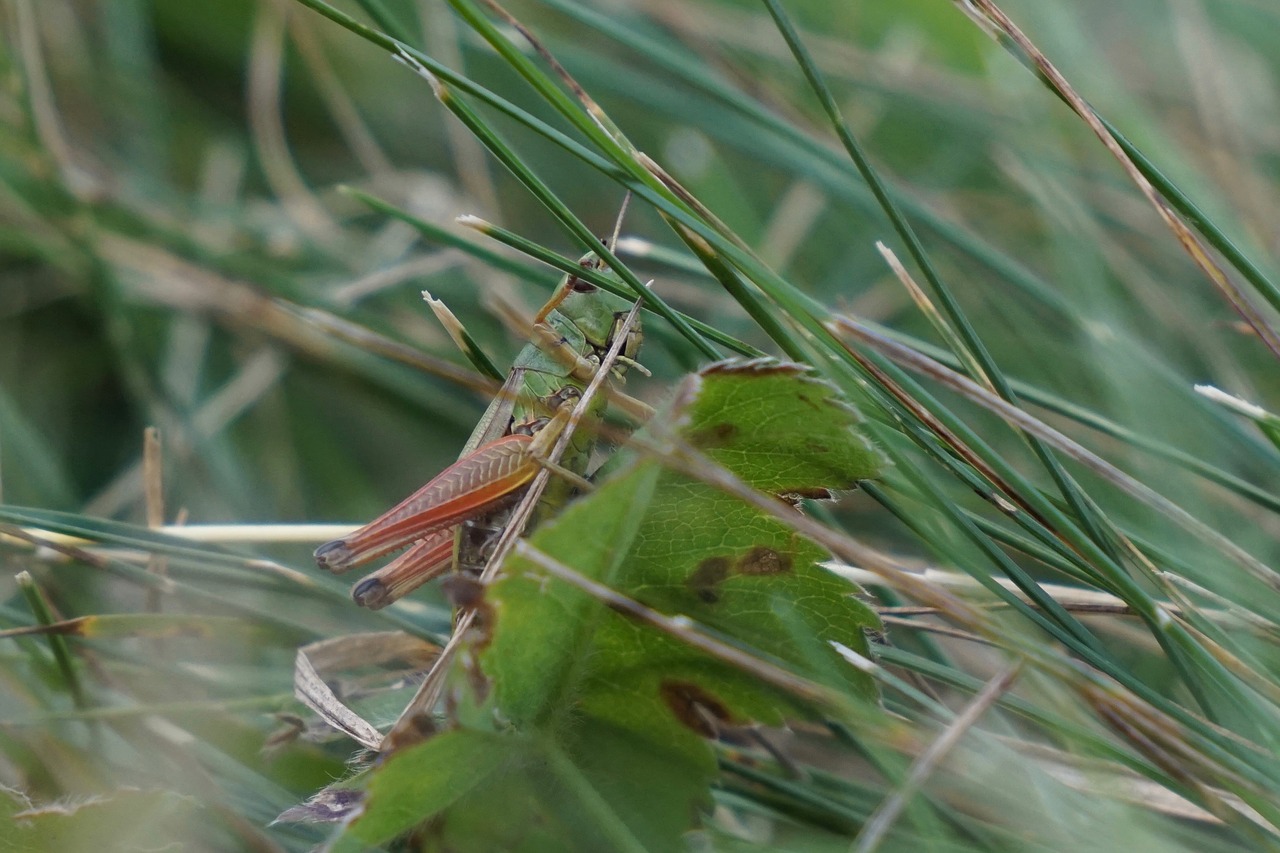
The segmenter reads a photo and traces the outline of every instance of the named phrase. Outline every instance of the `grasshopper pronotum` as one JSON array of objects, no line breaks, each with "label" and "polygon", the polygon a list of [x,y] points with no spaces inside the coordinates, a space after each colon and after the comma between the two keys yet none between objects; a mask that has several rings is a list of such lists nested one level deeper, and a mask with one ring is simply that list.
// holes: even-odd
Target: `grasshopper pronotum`
[{"label": "grasshopper pronotum", "polygon": [[[565,427],[568,415],[613,343],[631,303],[573,275],[566,275],[534,321],[532,342],[517,356],[504,384],[480,420],[458,460],[409,497],[367,525],[342,538],[325,543],[314,552],[319,566],[335,573],[345,571],[410,544],[408,551],[353,586],[352,597],[359,604],[376,610],[396,600],[449,569],[478,570],[486,558],[486,547],[505,523],[507,511],[539,469],[543,459]],[[602,394],[592,401],[583,428],[574,433],[557,466],[572,475],[584,475],[608,398]],[[629,331],[613,370],[618,376],[633,360],[642,340],[638,322]],[[562,503],[574,488],[570,479],[561,477],[545,492],[543,506]],[[612,274],[593,253],[581,258],[580,266]]]}]

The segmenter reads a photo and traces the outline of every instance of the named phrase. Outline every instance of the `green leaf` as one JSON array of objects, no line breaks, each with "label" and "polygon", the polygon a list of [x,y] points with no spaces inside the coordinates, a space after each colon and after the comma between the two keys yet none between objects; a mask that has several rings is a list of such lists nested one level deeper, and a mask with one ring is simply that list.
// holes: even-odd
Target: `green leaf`
[{"label": "green leaf", "polygon": [[[715,773],[715,763],[672,744],[655,744],[652,740],[637,736],[633,731],[586,715],[566,733],[565,750],[574,760],[584,779],[647,850],[673,849],[673,841],[686,831],[697,807],[710,805],[708,786]],[[597,845],[586,849],[605,849]]]},{"label": "green leaf", "polygon": [[[550,584],[525,561],[517,558],[507,561],[506,578],[491,586],[487,599],[495,630],[484,654],[484,667],[495,681],[498,706],[516,726],[536,723],[571,699],[582,659],[588,654],[594,630],[607,616],[592,598],[566,584]],[[635,509],[649,504],[659,471],[653,469],[646,475],[615,479],[588,498],[574,504],[534,536],[531,542],[544,552],[567,560],[597,579],[609,584],[630,550],[643,515]]]},{"label": "green leaf", "polygon": [[443,733],[395,754],[372,774],[364,807],[351,821],[334,849],[338,851],[362,849],[387,842],[447,808],[490,777],[505,762],[512,761],[513,739],[475,730],[456,730]]},{"label": "green leaf", "polygon": [[[535,533],[532,546],[656,610],[691,616],[696,622],[790,664],[801,673],[867,695],[873,692],[865,677],[853,673],[831,648],[832,641],[857,649],[865,647],[864,631],[880,627],[874,613],[855,599],[856,588],[817,565],[826,553],[788,527],[742,502],[653,460],[636,462]],[[687,380],[668,413],[654,418],[755,486],[783,495],[846,488],[880,469],[880,456],[855,429],[857,416],[830,385],[812,378],[804,367],[768,360],[717,363]],[[670,656],[670,663],[693,654],[688,648],[673,656],[653,631],[642,631],[650,651],[637,653],[633,626],[569,585],[551,583],[526,560],[509,560],[505,579],[494,585],[487,599],[495,629],[484,654],[484,666],[495,681],[498,708],[517,726],[545,718],[582,689],[583,681],[612,668],[632,671]],[[611,643],[617,659],[600,658],[601,645]],[[720,666],[698,654],[699,666],[710,671]],[[758,706],[754,712],[776,721],[778,715]]]},{"label": "green leaf", "polygon": [[694,774],[671,750],[653,749],[653,745],[628,733],[587,719],[560,740],[462,730],[444,733],[393,757],[372,773],[366,804],[333,848],[337,851],[358,850],[388,841],[422,824],[418,837],[428,850],[473,849],[516,851],[668,850],[689,822],[689,803],[705,796],[713,765]]},{"label": "green leaf", "polygon": [[[740,668],[609,607],[577,585],[551,578],[528,556],[508,558],[500,580],[487,589],[471,659],[460,661],[454,674],[462,699],[456,718],[463,727],[434,737],[372,770],[367,803],[347,829],[338,848],[382,843],[426,822],[418,837],[429,849],[590,850],[676,849],[709,797],[717,766],[709,741],[755,723],[774,724],[831,711],[762,681],[756,667]],[[881,627],[873,611],[856,597],[859,589],[819,566],[827,553],[772,517],[653,458],[639,458],[535,532],[529,545],[587,578],[662,614],[686,617],[690,628],[854,699],[876,701],[875,684],[834,652],[833,642],[870,655],[867,632]],[[671,436],[699,448],[754,486],[778,494],[816,494],[847,488],[880,469],[879,455],[855,430],[857,416],[832,389],[796,365],[758,360],[715,364],[687,381],[667,413],[654,419]]]},{"label": "green leaf", "polygon": [[[805,677],[868,700],[877,694],[868,676],[851,668],[832,648],[833,641],[869,655],[866,631],[880,628],[874,612],[856,598],[857,588],[817,565],[827,554],[786,525],[734,498],[649,458],[634,462],[533,535],[530,545],[583,575],[662,613],[684,615],[703,629]],[[491,634],[480,647],[483,670],[494,680],[493,707],[517,729],[552,734],[581,769],[608,750],[574,740],[587,724],[644,746],[636,752],[659,757],[666,776],[647,789],[673,792],[663,845],[674,844],[715,770],[706,738],[757,722],[778,725],[790,716],[812,716],[816,710],[747,673],[609,609],[576,586],[550,579],[527,558],[509,559],[503,579],[490,588],[486,601]],[[778,493],[813,494],[847,487],[880,469],[878,453],[855,431],[856,416],[829,385],[815,380],[800,366],[758,360],[714,365],[687,381],[668,414],[654,418],[754,485]],[[628,815],[629,797],[601,792],[638,836],[655,826],[655,815]]]},{"label": "green leaf", "polygon": [[799,494],[853,489],[859,480],[877,477],[884,465],[883,456],[855,429],[859,416],[833,386],[815,377],[807,367],[770,359],[729,360],[711,365],[687,380],[677,399],[675,413],[684,416],[676,429],[689,442],[757,489],[777,494]]}]

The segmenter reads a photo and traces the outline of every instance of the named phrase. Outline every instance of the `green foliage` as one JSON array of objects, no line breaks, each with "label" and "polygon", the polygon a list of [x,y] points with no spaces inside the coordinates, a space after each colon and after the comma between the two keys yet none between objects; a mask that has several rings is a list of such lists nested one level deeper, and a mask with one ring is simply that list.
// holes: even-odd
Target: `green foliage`
[{"label": "green foliage", "polygon": [[[487,728],[495,718],[503,722],[501,738],[469,729],[442,734],[372,772],[368,807],[346,830],[350,838],[376,843],[427,818],[442,838],[475,845],[474,829],[495,802],[530,803],[531,814],[506,816],[499,837],[515,828],[562,820],[562,832],[547,839],[574,849],[670,849],[709,800],[716,759],[706,739],[752,726],[832,712],[762,682],[758,674],[727,663],[619,612],[578,586],[548,577],[531,558],[516,555],[484,596],[481,632],[469,658],[456,665],[455,683],[480,707],[458,711],[461,721]],[[824,551],[758,510],[653,459],[640,458],[536,531],[528,545],[582,577],[662,614],[681,615],[727,642],[849,696],[874,699],[876,687],[832,649],[833,642],[869,657],[867,632],[881,628],[874,611],[856,598],[857,588],[817,565]],[[847,488],[879,471],[879,456],[854,430],[854,412],[798,365],[755,361],[717,364],[688,379],[669,409],[655,418],[652,438],[702,448],[742,479],[775,494]],[[790,428],[800,410],[806,422]],[[401,785],[400,779],[432,779]]]},{"label": "green foliage", "polygon": [[13,791],[0,790],[0,819],[4,826],[0,839],[8,849],[37,851],[56,850],[68,853],[85,853],[106,848],[123,849],[159,849],[171,845],[179,845],[194,832],[210,830],[199,821],[199,803],[193,798],[166,791],[120,789],[111,794],[81,802],[35,807]]},{"label": "green foliage", "polygon": [[521,763],[520,743],[483,732],[460,730],[445,733],[397,754],[371,776],[366,805],[362,813],[346,831],[345,848],[356,849],[387,842],[420,824],[424,818],[442,811],[460,800],[475,802],[469,795],[473,790]]},{"label": "green foliage", "polygon": [[[1062,89],[1032,48],[965,3],[655,0],[642,4],[512,0],[519,30],[486,3],[361,0],[201,4],[3,0],[0,12],[0,784],[0,846],[180,844],[187,850],[313,849],[333,828],[275,818],[344,774],[352,748],[292,696],[297,647],[349,634],[353,669],[323,676],[340,700],[385,731],[454,622],[450,601],[429,589],[374,615],[351,606],[344,583],[316,572],[308,554],[334,531],[293,525],[370,519],[455,459],[490,397],[417,296],[424,287],[445,302],[500,373],[525,342],[496,319],[495,300],[528,318],[559,273],[609,229],[625,189],[634,197],[607,286],[633,297],[646,280],[646,382],[632,372],[627,391],[653,404],[669,398],[678,377],[728,355],[781,355],[813,371],[680,393],[641,447],[621,452],[597,493],[543,524],[484,599],[494,618],[468,674],[493,681],[482,704],[462,676],[424,725],[449,732],[371,764],[372,792],[347,841],[381,843],[438,808],[449,815],[405,842],[452,849],[671,848],[827,850],[1267,850],[1280,844],[1280,668],[1276,334],[1274,91],[1280,90],[1274,3],[1001,4],[1079,96]],[[853,654],[872,615],[814,560],[835,552],[888,630],[870,665]],[[853,401],[888,462],[871,482],[857,434],[826,422],[827,399]],[[835,487],[838,503],[803,500],[805,516],[714,477],[720,463],[769,494]],[[762,383],[816,397],[797,411],[769,414]],[[293,815],[351,819],[347,792]],[[164,471],[143,463],[142,429],[160,429]],[[775,428],[733,434],[716,413],[736,410]],[[419,779],[451,753],[477,762]],[[460,213],[497,223],[480,233],[452,226]],[[691,821],[688,803],[701,810],[704,834],[674,840]],[[893,251],[913,284],[891,271],[876,242]],[[523,36],[536,37],[591,101]],[[789,721],[745,736],[737,723]],[[1138,174],[1173,212],[1155,211]],[[189,528],[151,530],[151,515]]]}]

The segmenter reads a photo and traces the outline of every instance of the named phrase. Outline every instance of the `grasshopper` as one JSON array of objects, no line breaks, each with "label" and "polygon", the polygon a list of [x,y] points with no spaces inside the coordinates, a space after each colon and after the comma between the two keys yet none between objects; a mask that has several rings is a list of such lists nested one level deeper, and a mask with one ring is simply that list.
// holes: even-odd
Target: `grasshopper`
[{"label": "grasshopper", "polygon": [[[616,339],[631,303],[569,273],[534,319],[532,341],[518,354],[502,388],[486,410],[457,461],[391,510],[345,537],[322,544],[314,553],[320,567],[339,574],[410,544],[408,551],[353,586],[352,596],[357,604],[374,609],[382,608],[450,569],[478,572],[512,508],[563,431],[570,412]],[[603,394],[592,399],[582,426],[572,437],[556,469],[567,476],[553,478],[539,507],[542,512],[566,502],[586,470],[608,399]],[[642,338],[638,322],[629,331],[613,371],[618,379],[637,354]],[[617,277],[591,252],[578,265]]]}]

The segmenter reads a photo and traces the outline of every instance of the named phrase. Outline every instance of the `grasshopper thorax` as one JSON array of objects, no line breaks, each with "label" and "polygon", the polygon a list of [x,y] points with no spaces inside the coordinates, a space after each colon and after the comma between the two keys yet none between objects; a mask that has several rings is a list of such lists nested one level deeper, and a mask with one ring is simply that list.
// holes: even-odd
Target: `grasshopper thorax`
[{"label": "grasshopper thorax", "polygon": [[[578,328],[591,348],[601,355],[613,344],[618,330],[632,306],[631,301],[604,290],[583,278],[570,274],[562,284],[565,295],[555,310]],[[592,269],[621,284],[621,279],[592,252],[580,258],[579,265],[585,269]],[[642,340],[640,324],[636,319],[620,354],[630,360],[638,353]]]}]

